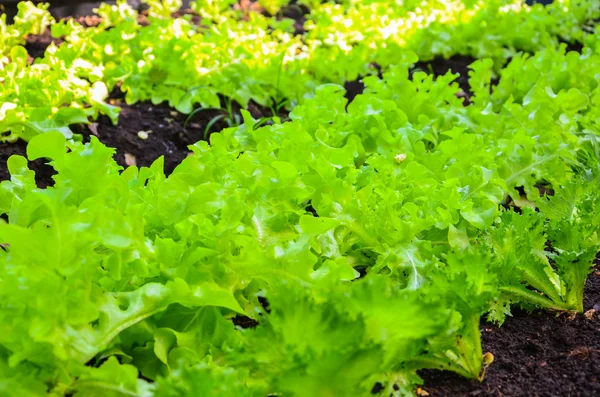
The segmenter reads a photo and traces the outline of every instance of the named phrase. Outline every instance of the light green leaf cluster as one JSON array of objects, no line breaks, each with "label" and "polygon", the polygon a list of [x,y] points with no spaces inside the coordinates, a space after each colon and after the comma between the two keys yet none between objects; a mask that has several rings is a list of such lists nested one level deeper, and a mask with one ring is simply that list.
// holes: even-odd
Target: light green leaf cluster
[{"label": "light green leaf cluster", "polygon": [[[312,4],[303,35],[295,35],[291,22],[266,17],[258,13],[232,9],[232,1],[198,1],[192,6],[203,18],[199,25],[192,23],[190,17],[172,18],[171,13],[179,7],[180,1],[150,1],[150,25],[138,23],[137,14],[124,0],[114,5],[101,5],[97,10],[104,20],[98,27],[84,28],[72,20],[52,24],[52,36],[65,39],[60,46],[51,45],[44,58],[30,65],[22,46],[24,34],[42,32],[51,21],[43,5],[33,13],[30,3],[22,3],[23,17],[18,17],[12,27],[2,23],[3,38],[0,77],[3,87],[0,97],[0,129],[2,141],[29,140],[34,135],[49,131],[60,131],[68,138],[71,134],[69,126],[105,113],[116,121],[119,111],[104,103],[108,93],[118,86],[125,92],[128,104],[149,99],[154,103],[166,102],[182,113],[190,113],[197,107],[221,107],[220,96],[238,103],[244,108],[252,101],[267,108],[283,103],[289,110],[312,94],[317,86],[326,83],[340,83],[387,70],[391,65],[406,64],[414,51],[422,61],[459,54],[492,58],[495,74],[507,58],[518,57],[519,51],[536,51],[542,48],[557,48],[559,40],[582,41],[586,38],[585,22],[600,16],[598,5],[593,1],[572,2],[565,0],[548,7],[522,5],[520,1],[497,0],[488,2],[460,1],[409,1],[390,8],[387,1],[349,1],[342,4]],[[70,107],[68,115],[58,114],[63,107]]]},{"label": "light green leaf cluster", "polygon": [[283,7],[289,4],[289,0],[260,0],[258,3],[269,13],[272,15],[276,15],[282,7]]},{"label": "light green leaf cluster", "polygon": [[[0,391],[9,396],[163,396],[368,395],[377,381],[388,395],[412,395],[421,368],[443,368],[476,380],[485,366],[478,327],[482,315],[501,323],[513,305],[581,313],[583,285],[600,246],[600,150],[598,143],[600,35],[589,34],[581,54],[566,51],[555,35],[581,39],[579,25],[597,11],[565,0],[550,8],[516,6],[511,2],[462,2],[448,14],[438,1],[420,10],[416,1],[383,15],[382,0],[351,0],[338,4],[313,4],[311,31],[302,39],[280,29],[266,34],[273,21],[253,13],[242,24],[222,2],[197,2],[212,24],[205,30],[184,19],[169,18],[177,2],[155,1],[150,26],[139,26],[136,13],[124,1],[97,9],[104,19],[98,29],[85,29],[71,21],[52,25],[53,35],[66,37],[66,44],[50,47],[44,58],[29,66],[22,42],[14,41],[1,71],[0,131],[10,131],[5,140],[28,139],[27,157],[13,156],[7,162],[12,179],[0,183],[0,352]],[[191,146],[192,153],[166,178],[161,158],[148,168],[120,168],[113,159],[114,152],[93,137],[89,143],[72,142],[69,124],[83,123],[103,112],[117,121],[118,110],[104,103],[109,91],[119,83],[130,101],[166,102],[185,113],[197,106],[218,106],[220,94],[246,105],[251,100],[267,106],[272,97],[295,99],[289,122],[260,127],[245,110],[242,125],[225,130]],[[419,58],[447,52],[489,56],[471,64],[470,83],[473,93],[469,106],[457,97],[456,74],[435,77],[410,69]],[[365,92],[348,104],[339,82],[365,72],[372,61],[382,62],[382,77],[364,77]],[[27,160],[48,158],[57,172],[53,187],[39,189]],[[518,27],[524,38],[507,33],[498,45],[476,25],[495,17],[504,33],[523,13],[528,15]],[[407,35],[424,44],[426,50],[405,51],[390,44]],[[518,49],[540,50],[534,55],[515,55],[506,68],[497,70],[497,61]],[[450,36],[481,47],[443,47]],[[255,321],[256,329],[234,327],[240,315]],[[393,20],[408,31],[380,30]],[[357,15],[365,15],[369,29],[361,30]]]},{"label": "light green leaf cluster", "polygon": [[172,14],[180,9],[182,5],[182,0],[143,0],[149,7],[149,15],[153,17],[166,18],[171,18]]},{"label": "light green leaf cluster", "polygon": [[[522,0],[460,1],[420,1],[398,2],[403,5],[390,6],[389,1],[360,1],[337,4],[328,2],[313,9],[305,27],[309,31],[306,38],[311,53],[318,53],[319,58],[329,56],[329,61],[316,64],[324,69],[334,65],[351,80],[366,72],[365,66],[372,62],[384,68],[397,63],[404,50],[414,51],[421,60],[430,60],[436,56],[449,57],[456,54],[469,55],[477,58],[492,57],[498,70],[507,58],[513,57],[520,51],[533,52],[542,48],[558,46],[558,37],[567,42],[582,41],[585,35],[582,25],[598,16],[600,12],[599,5],[594,1],[575,2],[567,1],[556,1],[545,7],[537,4],[529,8]],[[360,59],[361,63],[335,63],[343,55],[353,60]]]},{"label": "light green leaf cluster", "polygon": [[221,23],[225,21],[236,14],[233,11],[233,7],[237,0],[197,0],[189,2],[191,9],[196,12],[206,20],[210,22],[214,22]]},{"label": "light green leaf cluster", "polygon": [[[382,78],[365,77],[366,92],[348,105],[341,86],[325,84],[290,113],[291,122],[258,128],[247,112],[242,126],[228,129],[190,147],[194,151],[166,178],[159,158],[152,167],[120,169],[112,158],[113,152],[95,139],[86,144],[67,141],[59,130],[32,137],[27,151],[28,159],[49,158],[57,173],[54,187],[39,190],[25,158],[16,155],[8,160],[12,180],[0,183],[0,210],[9,220],[0,224],[0,350],[0,374],[7,383],[31,379],[23,394],[44,390],[54,395],[130,395],[134,396],[217,395],[367,395],[376,382],[398,395],[411,395],[420,368],[444,368],[473,379],[479,377],[484,365],[478,325],[485,312],[501,323],[513,304],[557,310],[581,311],[583,284],[600,245],[599,155],[595,140],[577,123],[595,108],[585,99],[595,95],[598,86],[579,84],[595,74],[593,51],[565,54],[564,48],[549,48],[531,57],[514,59],[524,76],[512,95],[504,96],[516,72],[512,63],[502,72],[498,88],[489,93],[493,63],[486,59],[472,65],[473,104],[463,107],[452,73],[436,78],[422,73],[408,74],[417,56],[407,53],[403,63],[389,68]],[[580,75],[548,90],[538,87],[563,69],[578,68]],[[230,318],[244,314],[259,323],[254,331],[235,328]],[[536,205],[540,212],[507,210],[509,203]],[[554,188],[554,197],[540,197],[539,184]],[[547,58],[554,60],[545,69],[533,67]]]},{"label": "light green leaf cluster", "polygon": [[12,48],[25,43],[25,37],[30,34],[34,35],[43,33],[55,21],[48,11],[49,3],[44,3],[34,4],[30,1],[23,1],[18,4],[18,11],[11,26],[7,24],[5,14],[0,15],[0,66],[5,64]]}]

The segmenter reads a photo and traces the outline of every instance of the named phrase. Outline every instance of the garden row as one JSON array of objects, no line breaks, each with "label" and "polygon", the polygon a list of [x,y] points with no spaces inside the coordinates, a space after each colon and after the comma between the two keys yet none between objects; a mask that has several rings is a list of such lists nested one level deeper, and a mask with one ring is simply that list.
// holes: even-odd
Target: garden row
[{"label": "garden row", "polygon": [[[282,107],[290,109],[322,83],[342,84],[370,74],[377,74],[391,65],[406,63],[407,51],[414,51],[423,62],[438,55],[446,57],[456,54],[493,59],[496,71],[519,51],[532,52],[547,47],[556,48],[560,41],[570,42],[583,41],[587,22],[600,16],[600,6],[593,1],[558,2],[545,8],[538,5],[532,8],[500,0],[482,3],[461,2],[413,1],[402,7],[388,7],[387,1],[349,2],[345,4],[313,4],[299,35],[291,19],[266,17],[259,13],[232,9],[229,0],[194,3],[201,18],[172,18],[171,14],[177,7],[178,1],[154,1],[149,11],[151,23],[122,1],[114,6],[104,5],[97,10],[102,19],[97,27],[84,27],[72,19],[55,23],[43,6],[22,2],[14,25],[0,24],[4,33],[0,48],[3,88],[1,93],[0,126],[4,141],[27,140],[41,132],[58,131],[71,138],[69,126],[105,114],[116,123],[119,109],[106,103],[109,93],[119,85],[128,104],[150,99],[155,104],[166,102],[180,112],[188,114],[199,104],[201,109],[232,108],[235,102],[246,108],[251,101],[272,110],[275,116]],[[49,26],[61,46],[51,45],[44,57],[33,62],[23,46],[25,34],[41,34]],[[228,121],[235,122],[230,111]]]},{"label": "garden row", "polygon": [[[12,179],[0,183],[0,211],[9,222],[0,224],[0,380],[8,395],[250,396],[407,395],[423,392],[417,370],[444,369],[470,379],[482,379],[495,356],[482,350],[480,327],[482,317],[501,325],[514,307],[582,313],[584,285],[600,246],[600,149],[598,145],[600,36],[585,24],[599,14],[596,2],[560,2],[546,8],[504,2],[416,2],[390,10],[384,1],[350,1],[339,4],[309,4],[302,31],[291,21],[233,7],[227,2],[195,3],[199,18],[172,15],[178,2],[154,2],[146,19],[124,3],[99,8],[100,24],[86,28],[73,19],[54,23],[43,8],[25,3],[13,26],[3,26],[0,124],[6,142],[29,141],[25,156],[11,156],[7,163]],[[121,117],[136,119],[136,110],[157,108],[166,125],[176,124],[199,140],[167,176],[162,156],[147,167],[121,167],[98,137],[124,133],[105,124],[119,120],[119,108],[112,102],[123,94],[125,102]],[[414,69],[419,61],[458,54],[480,58],[471,64],[465,93],[455,81],[457,74],[436,76]],[[49,25],[55,40],[41,58],[32,59],[23,45],[27,33],[42,34]],[[56,172],[49,187],[41,188],[27,162],[49,159]],[[125,140],[148,141],[160,126],[149,122]],[[363,76],[364,91],[349,102],[343,84]],[[567,52],[563,40],[582,43],[581,52]],[[230,126],[204,140],[214,126]]]}]

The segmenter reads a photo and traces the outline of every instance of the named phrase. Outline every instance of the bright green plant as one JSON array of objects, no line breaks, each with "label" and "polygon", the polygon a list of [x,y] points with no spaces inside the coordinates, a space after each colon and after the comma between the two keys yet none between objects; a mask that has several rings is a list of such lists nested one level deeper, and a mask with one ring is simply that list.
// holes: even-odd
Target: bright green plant
[{"label": "bright green plant", "polygon": [[143,1],[149,5],[149,15],[153,17],[170,18],[172,14],[180,9],[182,5],[182,0],[145,0]]},{"label": "bright green plant", "polygon": [[[590,179],[599,162],[591,137],[579,134],[576,118],[589,110],[579,107],[566,122],[559,103],[566,86],[554,96],[531,95],[529,102],[508,102],[494,111],[494,94],[488,92],[491,62],[474,64],[471,80],[477,88],[472,106],[462,106],[451,74],[437,78],[407,72],[414,55],[379,78],[365,78],[366,90],[348,106],[341,86],[326,85],[290,113],[291,122],[262,127],[245,112],[243,122],[191,147],[194,152],[166,179],[160,159],[150,168],[119,170],[109,150],[94,138],[87,144],[68,142],[58,130],[33,137],[27,151],[29,159],[50,158],[57,171],[54,188],[38,189],[23,157],[9,159],[12,180],[0,183],[0,209],[10,221],[0,224],[3,324],[10,324],[0,339],[10,370],[1,374],[11,381],[35,374],[32,389],[46,383],[54,395],[97,393],[108,390],[139,396],[231,392],[252,395],[284,393],[303,396],[327,389],[333,394],[368,393],[375,382],[409,395],[420,381],[415,371],[422,368],[444,368],[471,378],[481,378],[492,357],[481,349],[478,323],[486,312],[500,322],[514,304],[580,312],[583,283],[598,245],[597,189]],[[229,319],[238,313],[257,320],[257,330],[236,330]],[[502,210],[512,197],[520,205],[535,204],[542,212]],[[536,186],[543,181],[555,188],[555,198],[541,198]],[[263,310],[257,297],[267,298],[270,312]],[[542,104],[555,113],[530,112]],[[138,372],[156,384],[137,379]],[[68,297],[59,304],[51,297]]]},{"label": "bright green plant", "polygon": [[[11,26],[6,23],[6,14],[0,15],[0,58],[8,56],[12,48],[25,43],[25,37],[30,34],[34,35],[43,33],[55,21],[48,11],[49,3],[40,3],[35,5],[30,1],[23,1],[18,4],[18,10],[17,14],[14,18],[14,22]],[[6,60],[2,60],[0,64],[6,63]]]},{"label": "bright green plant", "polygon": [[[526,11],[537,17],[518,26],[526,33],[544,21],[571,21],[520,39],[508,32],[500,42],[514,49],[544,49],[531,56],[517,55],[503,70],[498,70],[499,47],[483,36],[479,53],[472,48],[447,50],[490,56],[471,64],[469,106],[457,97],[456,74],[435,77],[410,70],[418,56],[392,46],[380,53],[371,46],[394,42],[397,36],[382,37],[377,20],[383,2],[374,0],[313,5],[314,28],[303,41],[280,29],[265,34],[272,21],[255,14],[242,24],[224,11],[206,31],[184,19],[166,18],[169,5],[146,28],[137,24],[137,14],[123,3],[98,9],[107,19],[96,29],[85,29],[70,21],[52,25],[53,35],[66,38],[66,44],[49,47],[45,57],[29,66],[22,42],[16,41],[0,73],[3,85],[0,124],[6,140],[28,139],[27,157],[13,156],[7,162],[12,179],[0,184],[0,255],[0,390],[8,395],[99,396],[261,395],[368,395],[377,381],[387,394],[410,395],[421,381],[416,370],[441,367],[472,379],[481,379],[494,356],[482,350],[478,325],[483,314],[500,323],[514,306],[581,312],[583,285],[600,246],[598,117],[598,36],[589,35],[582,54],[567,53],[554,36],[567,30],[579,39],[577,24],[595,12],[566,1],[553,8],[520,8],[465,2],[447,17],[497,18],[501,27]],[[114,152],[93,137],[89,143],[73,142],[68,126],[106,113],[116,121],[117,109],[104,103],[109,91],[119,83],[129,101],[167,102],[186,114],[221,105],[219,95],[229,98],[227,112],[233,126],[191,146],[192,153],[166,178],[161,158],[150,167],[121,169],[113,159]],[[245,110],[236,121],[232,101],[246,105],[251,99],[266,106],[282,103],[294,105],[289,122],[254,120]],[[428,56],[446,51],[438,42],[473,34],[473,25],[437,23],[409,30],[417,38],[436,31]],[[365,92],[348,104],[341,86],[327,83],[374,71],[367,62],[389,56],[381,77],[364,77]],[[52,188],[39,189],[27,161],[46,157],[57,171]],[[417,18],[413,1],[389,20]],[[243,315],[255,321],[256,329],[239,329],[231,319]],[[370,28],[358,33],[357,9],[372,18]],[[442,18],[438,5],[419,11]],[[539,193],[541,187],[554,193],[550,198]],[[491,90],[494,75],[501,81]]]},{"label": "bright green plant", "polygon": [[[102,5],[97,9],[104,21],[98,27],[85,29],[72,20],[51,25],[53,36],[66,40],[58,48],[50,46],[45,60],[36,60],[35,65],[22,64],[20,55],[10,56],[10,49],[23,43],[24,34],[40,32],[51,20],[42,5],[33,12],[29,3],[23,3],[21,16],[12,27],[2,23],[4,44],[0,44],[3,65],[18,64],[12,68],[25,69],[24,73],[0,75],[6,92],[13,93],[25,85],[48,86],[43,76],[53,75],[52,82],[67,81],[58,88],[69,100],[56,105],[57,99],[51,98],[55,108],[76,103],[79,107],[95,109],[86,116],[93,119],[99,112],[113,114],[87,97],[79,86],[71,84],[74,78],[82,85],[87,81],[104,83],[110,92],[117,84],[125,91],[127,103],[149,100],[155,103],[167,102],[181,112],[190,113],[195,107],[219,107],[219,95],[237,102],[244,108],[252,100],[261,106],[270,106],[272,102],[283,103],[289,109],[300,103],[322,83],[341,83],[378,72],[374,64],[386,71],[391,65],[404,64],[412,49],[424,61],[439,55],[463,54],[493,58],[496,73],[506,58],[518,56],[518,51],[535,51],[545,47],[555,48],[560,40],[583,41],[588,31],[585,24],[600,14],[596,3],[563,1],[548,7],[522,5],[518,2],[453,2],[448,10],[439,2],[410,2],[390,9],[386,2],[374,1],[314,4],[305,26],[308,31],[303,37],[294,36],[292,24],[252,12],[240,20],[230,1],[195,2],[195,9],[207,20],[198,27],[187,18],[171,18],[171,13],[179,7],[179,2],[157,1],[151,4],[152,19],[149,26],[138,25],[136,12],[123,1],[113,6]],[[12,95],[0,94],[5,105],[1,112],[15,121],[1,125],[1,132],[15,139],[31,139],[33,129],[23,130],[19,125],[40,122],[39,117],[30,115],[31,108],[40,107],[41,100],[21,94],[18,100]],[[67,132],[71,119],[56,118],[45,112],[57,129]],[[497,22],[480,35],[481,25],[492,19]],[[190,93],[190,87],[204,87]],[[40,69],[44,69],[43,75],[35,74]]]},{"label": "bright green plant", "polygon": [[266,11],[272,15],[275,15],[279,12],[281,8],[289,3],[289,0],[260,0],[259,3]]}]

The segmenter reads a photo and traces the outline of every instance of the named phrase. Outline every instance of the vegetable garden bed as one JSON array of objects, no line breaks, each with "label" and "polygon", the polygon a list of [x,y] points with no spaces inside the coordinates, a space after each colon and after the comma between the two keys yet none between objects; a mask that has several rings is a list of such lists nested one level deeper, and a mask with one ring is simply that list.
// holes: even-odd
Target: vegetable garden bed
[{"label": "vegetable garden bed", "polygon": [[600,394],[600,151],[598,142],[600,35],[595,29],[600,3],[561,1],[554,5],[528,7],[517,1],[465,2],[409,2],[391,10],[387,1],[295,2],[197,1],[194,10],[178,11],[178,1],[148,1],[150,9],[140,14],[122,2],[101,8],[100,15],[53,22],[44,7],[23,3],[14,25],[1,24],[5,40],[0,42],[0,181],[0,394],[10,396],[346,396],[350,395],[439,396],[592,396]]}]

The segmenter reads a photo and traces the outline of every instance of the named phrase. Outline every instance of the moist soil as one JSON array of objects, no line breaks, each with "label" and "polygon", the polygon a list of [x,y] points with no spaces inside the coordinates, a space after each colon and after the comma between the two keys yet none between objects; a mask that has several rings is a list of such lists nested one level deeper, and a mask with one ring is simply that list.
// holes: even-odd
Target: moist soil
[{"label": "moist soil", "polygon": [[345,96],[348,101],[348,104],[352,102],[355,97],[363,93],[365,86],[361,78],[351,81],[347,81],[344,85],[345,92]]},{"label": "moist soil", "polygon": [[[181,161],[190,154],[189,146],[201,140],[208,140],[211,134],[228,127],[227,119],[229,115],[225,110],[205,110],[190,116],[176,112],[165,103],[154,105],[149,102],[142,102],[127,106],[121,97],[121,92],[112,94],[111,104],[121,107],[118,124],[114,125],[107,116],[102,116],[89,125],[71,125],[72,132],[82,135],[85,142],[89,141],[91,136],[95,136],[104,144],[117,150],[114,157],[118,164],[124,167],[135,165],[139,167],[150,166],[159,156],[164,156],[165,173],[169,175]],[[13,154],[26,156],[26,143],[22,140],[15,143],[0,143],[0,180],[10,179],[6,161]],[[53,185],[54,170],[42,160],[30,161],[30,168],[36,172],[36,180],[38,187],[43,188]],[[251,102],[247,109],[256,120],[272,116],[271,110]],[[242,120],[239,105],[233,104],[233,118],[238,121]],[[282,112],[277,115],[283,120],[287,119],[287,112]],[[144,133],[148,136],[145,140],[139,137]]]},{"label": "moist soil", "polygon": [[297,3],[299,1],[291,1],[288,5],[284,6],[279,12],[278,18],[281,19],[286,18],[294,20],[294,34],[301,35],[305,33],[306,31],[304,26],[307,19],[306,17],[311,11],[305,6]]},{"label": "moist soil", "polygon": [[[10,179],[7,163],[8,158],[13,155],[18,155],[26,157],[26,142],[20,140],[13,143],[0,143],[0,181],[2,181]],[[29,162],[29,168],[35,172],[37,186],[41,188],[45,188],[53,185],[54,182],[51,176],[55,173],[53,168],[46,164],[44,159],[40,159]]]},{"label": "moist soil", "polygon": [[543,397],[588,396],[600,396],[600,270],[596,269],[587,280],[584,296],[584,309],[588,315],[579,314],[573,317],[566,314],[559,315],[545,312],[526,313],[514,309],[512,317],[508,317],[501,327],[486,323],[481,324],[483,351],[492,353],[495,359],[487,371],[483,382],[469,381],[450,372],[434,370],[424,370],[420,373],[425,382],[423,389],[431,396],[535,396]]},{"label": "moist soil", "polygon": [[[584,307],[588,316],[580,315],[572,317],[543,312],[526,313],[518,310],[500,327],[483,322],[481,328],[484,351],[493,353],[495,360],[481,383],[464,379],[449,372],[430,370],[420,371],[425,383],[422,389],[431,396],[600,396],[600,266],[588,278],[585,290]],[[122,107],[119,122],[116,126],[106,117],[101,117],[93,124],[72,126],[74,132],[81,134],[86,142],[94,135],[105,144],[116,149],[115,159],[121,165],[149,166],[160,156],[165,156],[165,171],[168,175],[189,153],[188,145],[208,138],[210,134],[228,126],[226,119],[229,115],[225,111],[208,110],[197,113],[188,120],[188,116],[177,113],[166,104],[155,105],[145,102],[129,105],[124,103],[122,93],[117,90],[111,97],[111,103]],[[438,75],[444,74],[449,70],[460,75],[458,82],[468,102],[470,94],[468,83],[468,65],[475,60],[461,55],[445,60],[437,58],[430,62],[415,64],[415,69]],[[0,143],[0,180],[9,179],[6,160],[13,154],[26,156],[26,143]],[[41,160],[30,162],[30,168],[36,172],[36,183],[42,188],[53,185],[53,169]],[[27,39],[27,49],[32,59],[43,55],[45,48],[54,40],[48,33]],[[272,116],[270,111],[251,102],[248,109],[255,119]],[[364,89],[359,80],[347,83],[349,101]],[[240,317],[235,319],[236,324],[243,327],[251,327],[257,324],[252,320]],[[81,23],[89,26],[98,23],[93,19],[81,19]],[[234,104],[233,111],[234,117],[240,118],[240,107]],[[147,139],[140,139],[141,130],[149,134]],[[219,120],[207,129],[216,116]],[[279,114],[285,121],[288,114]]]},{"label": "moist soil", "polygon": [[[230,126],[232,122],[240,123],[242,119],[240,105],[233,103],[231,116],[224,110],[203,110],[191,115],[184,115],[174,110],[166,103],[155,105],[147,101],[129,105],[124,102],[121,91],[117,90],[112,95],[111,104],[121,107],[118,124],[114,125],[108,117],[102,116],[96,122],[89,125],[80,125],[77,132],[82,133],[86,142],[93,134],[106,145],[117,149],[115,159],[118,164],[126,167],[130,165],[143,166],[150,166],[159,156],[164,156],[165,173],[169,175],[181,161],[191,153],[188,146],[202,140],[209,140],[211,134],[219,131]],[[251,101],[247,109],[256,121],[273,116],[272,111]],[[288,118],[287,112],[281,112],[277,116],[284,120]],[[225,109],[226,98],[221,98],[221,108]],[[147,139],[140,138],[140,133],[147,133]]]},{"label": "moist soil", "polygon": [[422,71],[438,76],[444,75],[449,71],[455,74],[459,74],[459,77],[454,81],[458,83],[461,90],[457,95],[458,97],[465,98],[465,105],[469,104],[472,93],[470,89],[468,72],[469,70],[469,65],[475,61],[475,59],[469,56],[459,55],[454,55],[448,59],[438,56],[428,62],[420,62],[416,63],[413,69],[413,73],[417,71]]},{"label": "moist soil", "polygon": [[26,39],[25,48],[29,55],[29,60],[31,64],[34,59],[43,57],[48,46],[52,43],[59,45],[64,41],[60,39],[54,39],[51,34],[48,28],[43,34],[37,35],[29,35]]}]

